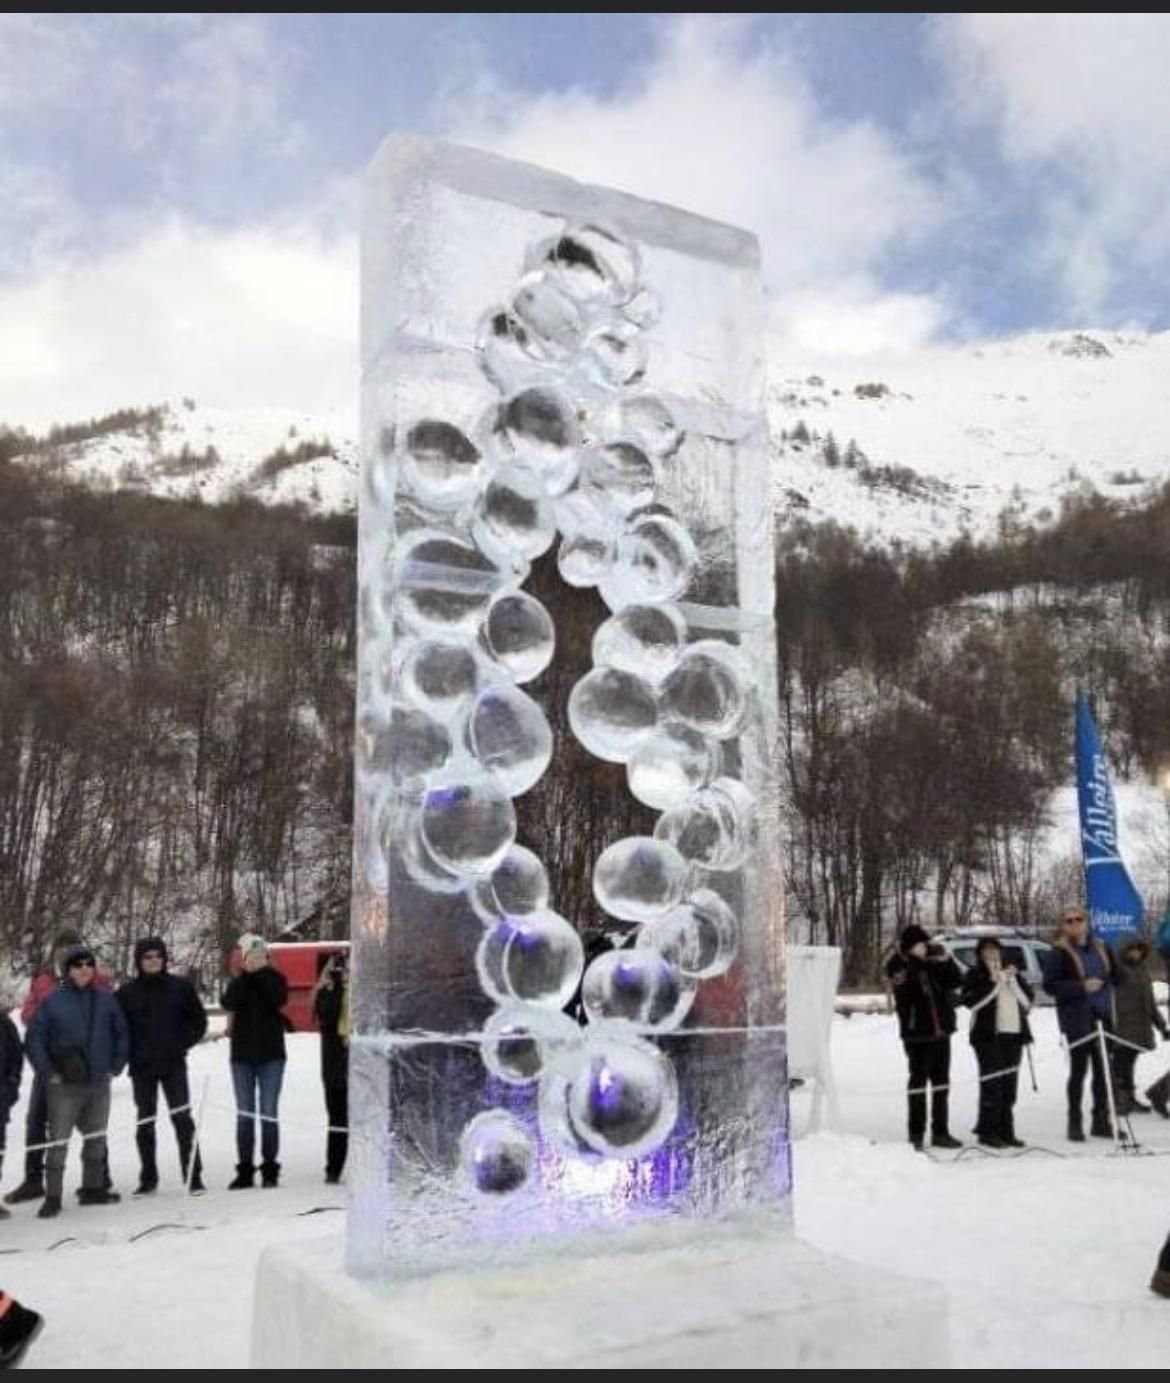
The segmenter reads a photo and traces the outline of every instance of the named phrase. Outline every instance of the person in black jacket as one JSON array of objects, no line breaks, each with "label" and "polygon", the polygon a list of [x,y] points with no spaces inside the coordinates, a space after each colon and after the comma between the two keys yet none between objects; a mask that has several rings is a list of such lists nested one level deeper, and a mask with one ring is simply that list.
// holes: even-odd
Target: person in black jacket
[{"label": "person in black jacket", "polygon": [[138,1119],[136,1138],[140,1161],[140,1180],[134,1195],[152,1194],[158,1187],[156,1120],[160,1085],[167,1103],[178,1143],[183,1180],[194,1195],[204,1191],[200,1153],[195,1144],[195,1124],[192,1114],[186,1056],[189,1049],[201,1041],[207,1030],[207,1015],[191,981],[167,972],[167,949],[161,937],[150,936],[139,939],[133,948],[137,976],[120,987],[117,994],[130,1030],[130,1072]]},{"label": "person in black jacket", "polygon": [[345,1166],[348,1144],[348,1059],[349,1003],[347,960],[345,953],[339,952],[329,958],[321,973],[315,990],[314,1007],[321,1038],[321,1073],[328,1119],[325,1178],[327,1184],[339,1184]]},{"label": "person in black jacket", "polygon": [[995,937],[983,937],[976,948],[976,962],[963,978],[961,1003],[971,1009],[971,1041],[975,1051],[980,1074],[979,1112],[975,1131],[981,1145],[994,1148],[1026,1146],[1015,1136],[1014,1109],[1018,1086],[1018,1072],[1024,1047],[1032,1041],[1027,1015],[1032,1003],[1032,990],[1012,965],[1004,965],[1001,944]]},{"label": "person in black jacket", "polygon": [[259,1103],[262,1160],[261,1175],[263,1187],[276,1187],[280,1176],[278,1107],[286,1060],[285,1025],[281,1011],[288,999],[287,979],[270,964],[267,943],[258,935],[248,934],[239,940],[243,971],[229,982],[221,1001],[229,1016],[231,1068],[237,1109],[237,1173],[228,1189],[245,1189],[254,1186],[255,1117]]},{"label": "person in black jacket", "polygon": [[941,946],[932,945],[924,928],[912,925],[903,930],[897,952],[885,969],[892,986],[901,1037],[909,1063],[908,1100],[908,1134],[915,1149],[923,1149],[926,1131],[926,1088],[931,1089],[931,1145],[951,1149],[963,1145],[948,1132],[950,1037],[955,1028],[953,995],[962,982],[958,966]]},{"label": "person in black jacket", "polygon": [[[6,1147],[6,1131],[11,1111],[18,1101],[24,1057],[24,1051],[18,1031],[11,1017],[6,1013],[0,1013],[0,1169]],[[0,1204],[0,1219],[10,1218],[10,1212]]]}]

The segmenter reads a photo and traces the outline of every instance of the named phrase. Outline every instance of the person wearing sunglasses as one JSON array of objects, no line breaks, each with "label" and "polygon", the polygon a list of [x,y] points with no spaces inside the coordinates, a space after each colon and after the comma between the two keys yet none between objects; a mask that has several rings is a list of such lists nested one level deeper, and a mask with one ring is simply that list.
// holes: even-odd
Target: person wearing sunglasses
[{"label": "person wearing sunglasses", "polygon": [[1099,1022],[1108,1032],[1113,1027],[1116,963],[1106,944],[1091,933],[1087,911],[1078,905],[1063,909],[1059,931],[1043,961],[1044,989],[1055,999],[1059,1026],[1069,1046],[1070,1065],[1067,1087],[1068,1116],[1067,1133],[1069,1141],[1085,1142],[1082,1109],[1082,1099],[1086,1074],[1092,1070],[1092,1115],[1090,1135],[1110,1139],[1113,1135],[1108,1109],[1107,1075],[1099,1041],[1093,1038]]},{"label": "person wearing sunglasses", "polygon": [[63,985],[41,1004],[26,1039],[27,1052],[35,1071],[44,1078],[48,1093],[50,1140],[45,1166],[45,1196],[37,1216],[48,1219],[60,1214],[68,1142],[74,1130],[81,1134],[83,1179],[80,1200],[84,1206],[116,1203],[121,1197],[105,1186],[106,1134],[109,1116],[111,1080],[125,1068],[129,1055],[129,1032],[123,1012],[113,993],[95,986],[96,958],[91,948],[79,943],[66,950],[62,962]]}]

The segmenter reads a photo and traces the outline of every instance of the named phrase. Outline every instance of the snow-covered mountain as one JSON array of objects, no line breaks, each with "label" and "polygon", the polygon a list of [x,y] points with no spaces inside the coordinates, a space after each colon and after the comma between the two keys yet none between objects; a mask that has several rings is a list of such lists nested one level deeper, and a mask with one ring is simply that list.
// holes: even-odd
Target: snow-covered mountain
[{"label": "snow-covered mountain", "polygon": [[[880,542],[899,541],[914,546],[947,541],[966,531],[977,537],[992,532],[1006,509],[1023,521],[1043,522],[1057,514],[1063,497],[1089,486],[1118,499],[1135,501],[1170,475],[1170,333],[1037,333],[968,347],[936,347],[885,358],[798,361],[782,350],[773,350],[768,408],[774,438],[776,499],[781,516],[837,520]],[[57,448],[62,464],[72,475],[176,497],[196,493],[211,502],[241,490],[271,502],[300,500],[321,511],[353,509],[358,469],[355,415],[313,416],[277,409],[225,410],[181,400],[166,404],[154,426],[140,426]]]}]

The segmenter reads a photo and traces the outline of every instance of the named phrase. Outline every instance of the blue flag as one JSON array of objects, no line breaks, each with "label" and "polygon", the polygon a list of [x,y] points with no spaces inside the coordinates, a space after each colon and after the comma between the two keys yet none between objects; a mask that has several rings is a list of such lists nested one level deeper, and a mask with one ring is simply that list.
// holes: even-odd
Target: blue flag
[{"label": "blue flag", "polygon": [[1141,898],[1119,854],[1116,805],[1108,774],[1107,764],[1085,694],[1078,693],[1076,717],[1076,758],[1078,799],[1086,890],[1092,928],[1104,941],[1114,942],[1124,934],[1141,933],[1144,910]]}]

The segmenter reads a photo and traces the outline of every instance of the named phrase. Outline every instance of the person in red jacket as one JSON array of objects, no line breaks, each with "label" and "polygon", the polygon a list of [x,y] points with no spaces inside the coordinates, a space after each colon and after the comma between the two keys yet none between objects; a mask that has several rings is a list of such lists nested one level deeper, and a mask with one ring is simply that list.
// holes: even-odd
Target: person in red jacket
[{"label": "person in red jacket", "polygon": [[[35,1072],[26,1113],[25,1145],[26,1144],[24,1181],[4,1197],[5,1204],[12,1205],[44,1198],[45,1145],[49,1140],[49,1118],[47,1081]],[[60,965],[67,950],[83,941],[75,929],[63,928],[53,938],[51,953],[46,967],[34,976],[20,1011],[22,1025],[27,1034],[43,1001],[60,987],[61,981]],[[112,978],[100,969],[93,980],[97,989],[112,990]],[[105,1180],[109,1184],[108,1167]]]}]

